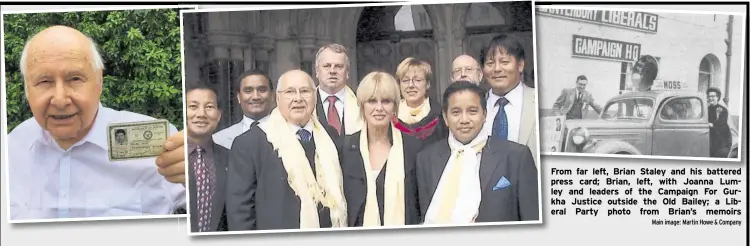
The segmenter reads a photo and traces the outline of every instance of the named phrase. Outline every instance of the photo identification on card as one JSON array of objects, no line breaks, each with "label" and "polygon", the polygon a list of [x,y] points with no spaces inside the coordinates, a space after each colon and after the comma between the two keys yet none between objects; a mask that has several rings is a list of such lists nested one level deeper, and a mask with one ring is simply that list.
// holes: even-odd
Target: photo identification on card
[{"label": "photo identification on card", "polygon": [[148,121],[121,123],[113,123],[108,125],[108,152],[110,161],[117,161],[155,157],[162,153],[164,144],[168,137],[169,128],[169,124],[167,120],[155,120]]}]

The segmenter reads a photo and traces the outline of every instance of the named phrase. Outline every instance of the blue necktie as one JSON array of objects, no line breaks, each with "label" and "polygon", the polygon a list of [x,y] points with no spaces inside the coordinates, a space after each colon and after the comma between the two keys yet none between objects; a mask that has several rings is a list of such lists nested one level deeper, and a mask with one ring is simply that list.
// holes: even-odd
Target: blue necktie
[{"label": "blue necktie", "polygon": [[507,99],[501,96],[496,102],[496,106],[499,106],[498,112],[495,116],[493,123],[492,132],[492,136],[500,139],[507,140],[508,138],[508,126],[507,117],[504,108],[508,103]]},{"label": "blue necktie", "polygon": [[310,132],[304,129],[301,129],[297,131],[297,135],[301,141],[306,142],[307,142],[310,140],[311,134]]}]

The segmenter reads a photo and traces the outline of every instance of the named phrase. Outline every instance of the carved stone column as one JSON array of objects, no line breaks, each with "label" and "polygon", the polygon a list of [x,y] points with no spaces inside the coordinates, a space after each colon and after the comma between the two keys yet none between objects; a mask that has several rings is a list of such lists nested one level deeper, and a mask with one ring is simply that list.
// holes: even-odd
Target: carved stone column
[{"label": "carved stone column", "polygon": [[[339,44],[346,46],[349,63],[349,70],[348,68],[349,78],[347,83],[352,90],[356,91],[359,83],[358,75],[357,56],[356,32],[348,34],[352,37],[350,39],[340,43]],[[345,32],[349,32],[348,28]]]},{"label": "carved stone column", "polygon": [[431,97],[435,97],[438,101],[442,100],[442,94],[445,89],[451,83],[450,76],[451,65],[453,58],[453,48],[452,25],[452,13],[453,7],[450,5],[438,5],[430,6],[428,5],[431,10],[429,13],[431,19],[435,20],[433,27],[433,38],[435,41],[435,50],[436,54],[435,59],[435,64],[433,65],[434,83],[433,81],[434,91],[431,92]]},{"label": "carved stone column", "polygon": [[254,57],[252,46],[249,45],[244,47],[243,52],[243,60],[244,70],[250,70],[254,69],[255,61],[255,55]]},{"label": "carved stone column", "polygon": [[[230,82],[231,77],[230,72],[231,61],[229,55],[229,47],[214,44],[210,44],[209,58],[204,66],[203,72],[207,75],[205,81],[215,89],[218,94],[217,100],[222,109],[222,114],[230,115],[232,101],[228,101],[229,95],[226,87]],[[232,124],[231,117],[222,117],[216,129],[222,129]]]},{"label": "carved stone column", "polygon": [[299,44],[295,36],[287,38],[280,39],[275,42],[276,48],[276,52],[274,52],[275,61],[273,67],[275,76],[278,77],[283,73],[287,71],[300,68],[300,63]]},{"label": "carved stone column", "polygon": [[315,78],[314,63],[315,55],[317,51],[316,37],[314,36],[306,35],[299,38],[300,62],[300,68],[314,78]]},{"label": "carved stone column", "polygon": [[274,82],[278,77],[272,73],[270,65],[271,55],[274,49],[274,40],[270,35],[266,34],[260,34],[253,38],[252,43],[252,48],[254,55],[255,69],[262,71],[269,75]]},{"label": "carved stone column", "polygon": [[243,113],[241,108],[237,102],[236,97],[239,89],[237,83],[239,77],[245,69],[244,60],[244,52],[247,45],[239,40],[242,36],[237,35],[237,38],[230,49],[230,60],[228,73],[230,77],[229,83],[227,83],[225,88],[228,96],[227,100],[229,107],[228,111],[232,113],[221,118],[230,118],[230,122],[238,122],[242,119]]}]

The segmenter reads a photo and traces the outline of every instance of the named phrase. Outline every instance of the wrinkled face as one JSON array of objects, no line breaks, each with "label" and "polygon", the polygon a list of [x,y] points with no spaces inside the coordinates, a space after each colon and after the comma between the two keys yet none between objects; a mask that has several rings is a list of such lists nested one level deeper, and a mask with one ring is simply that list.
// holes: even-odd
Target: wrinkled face
[{"label": "wrinkled face", "polygon": [[588,81],[584,79],[582,79],[577,81],[576,87],[578,90],[579,91],[585,91]]},{"label": "wrinkled face", "polygon": [[481,131],[485,120],[486,114],[482,107],[479,96],[470,91],[461,91],[453,94],[449,97],[447,111],[444,112],[446,124],[451,132],[460,143],[467,144],[473,140]]},{"label": "wrinkled face", "polygon": [[53,38],[49,35],[40,34],[29,46],[26,63],[26,73],[24,77],[28,102],[35,119],[42,128],[50,132],[54,139],[66,141],[76,142],[84,137],[92,126],[98,110],[99,101],[102,90],[102,71],[93,67],[93,55],[90,50],[88,40],[83,35],[57,35]]},{"label": "wrinkled face", "polygon": [[709,104],[709,105],[714,106],[712,105],[717,105],[719,101],[719,97],[718,97],[717,93],[716,93],[712,91],[707,94],[707,100]]},{"label": "wrinkled face", "polygon": [[463,80],[472,82],[477,84],[481,81],[482,77],[482,71],[479,66],[478,62],[472,58],[468,56],[460,56],[453,61],[452,68],[452,82]]},{"label": "wrinkled face", "polygon": [[216,95],[213,91],[206,89],[196,89],[190,91],[186,94],[187,108],[186,116],[188,120],[187,125],[187,130],[188,138],[201,139],[205,139],[213,134],[221,117],[221,112],[218,107]]},{"label": "wrinkled face", "polygon": [[422,104],[426,97],[427,92],[430,87],[429,81],[426,80],[426,76],[423,72],[416,68],[410,68],[399,82],[401,92],[402,96],[408,105],[412,107],[416,107]]},{"label": "wrinkled face", "polygon": [[368,100],[362,105],[362,111],[364,115],[365,120],[370,127],[385,127],[389,125],[393,117],[396,105],[393,99],[389,98],[384,98],[378,95],[375,96],[375,97]]},{"label": "wrinkled face", "polygon": [[348,69],[347,58],[345,53],[337,53],[330,49],[325,49],[319,54],[317,62],[316,72],[316,76],[319,82],[319,86],[325,91],[329,93],[333,93],[337,92],[345,87],[349,78]]},{"label": "wrinkled face", "polygon": [[252,75],[244,78],[241,83],[237,97],[238,102],[242,109],[245,116],[255,119],[259,119],[267,115],[271,107],[271,92],[269,84],[270,83],[264,76],[258,75]]},{"label": "wrinkled face", "polygon": [[284,77],[277,94],[278,107],[281,114],[288,122],[301,126],[305,126],[312,116],[316,101],[314,90],[309,77],[296,73]]},{"label": "wrinkled face", "polygon": [[491,53],[493,54],[486,58],[483,68],[484,77],[492,88],[494,93],[499,93],[503,95],[515,87],[521,81],[521,73],[524,68],[524,60],[520,59],[520,60],[504,51],[505,50],[497,49]]}]

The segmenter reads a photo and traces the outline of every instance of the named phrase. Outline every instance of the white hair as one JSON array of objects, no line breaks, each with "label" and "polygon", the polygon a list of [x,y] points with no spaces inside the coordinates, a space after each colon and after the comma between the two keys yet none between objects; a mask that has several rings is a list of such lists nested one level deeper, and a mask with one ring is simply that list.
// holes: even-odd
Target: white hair
[{"label": "white hair", "polygon": [[[92,67],[95,71],[100,69],[104,71],[104,66],[102,57],[100,53],[97,48],[96,44],[91,37],[86,36],[89,42],[89,48],[93,58],[91,62]],[[26,74],[26,63],[28,55],[28,48],[31,41],[37,36],[35,35],[28,40],[24,46],[19,63],[20,67],[20,71],[23,79],[26,80],[25,76]],[[28,97],[28,89],[24,82],[25,95]]]}]

